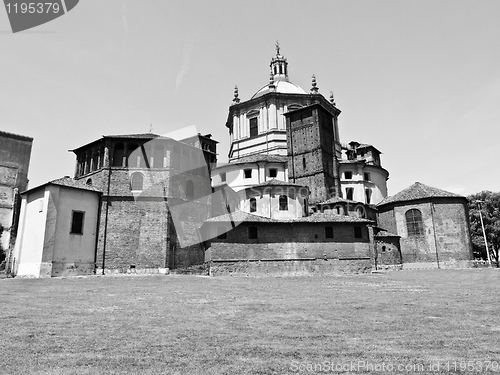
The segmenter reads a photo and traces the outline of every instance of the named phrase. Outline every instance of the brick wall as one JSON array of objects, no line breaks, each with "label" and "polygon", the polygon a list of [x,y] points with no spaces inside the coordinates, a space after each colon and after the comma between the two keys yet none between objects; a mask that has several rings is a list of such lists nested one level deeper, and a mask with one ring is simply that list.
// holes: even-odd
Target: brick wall
[{"label": "brick wall", "polygon": [[[221,227],[230,223],[210,223],[209,229],[215,238],[211,242],[209,251],[210,259],[218,260],[253,259],[287,259],[308,258],[331,259],[365,257],[371,257],[367,226],[357,225],[351,223],[253,223],[244,222],[227,233],[227,239],[217,239],[215,236],[217,232],[217,227]],[[248,239],[249,227],[257,227],[258,239]],[[333,238],[325,238],[325,226],[333,226]],[[363,238],[354,238],[354,226],[360,226]]]}]

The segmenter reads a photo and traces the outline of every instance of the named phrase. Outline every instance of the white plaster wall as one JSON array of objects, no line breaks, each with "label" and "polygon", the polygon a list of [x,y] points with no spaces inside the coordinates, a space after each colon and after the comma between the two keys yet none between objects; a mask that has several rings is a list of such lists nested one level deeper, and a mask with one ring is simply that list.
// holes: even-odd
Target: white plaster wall
[{"label": "white plaster wall", "polygon": [[16,242],[14,254],[14,273],[18,276],[26,276],[39,277],[45,236],[45,224],[47,216],[47,210],[49,198],[49,192],[44,189],[38,189],[23,196],[20,217],[20,225]]},{"label": "white plaster wall", "polygon": [[[52,260],[54,265],[59,264],[57,268],[58,272],[66,273],[67,272],[81,274],[89,273],[89,265],[94,263],[97,219],[99,201],[98,194],[89,191],[71,188],[67,188],[55,186],[51,186],[51,190],[53,191],[54,205],[57,211],[57,221],[54,230],[54,240]],[[83,230],[83,234],[71,234],[72,211],[81,211],[85,212]],[[78,272],[78,267],[82,267],[82,272]],[[52,276],[60,276],[53,272]]]}]

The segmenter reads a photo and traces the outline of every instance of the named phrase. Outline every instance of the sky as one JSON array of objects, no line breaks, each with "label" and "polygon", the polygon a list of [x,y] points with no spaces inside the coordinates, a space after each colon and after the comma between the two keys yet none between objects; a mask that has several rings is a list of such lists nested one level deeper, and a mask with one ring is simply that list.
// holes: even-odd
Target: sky
[{"label": "sky", "polygon": [[276,54],[275,43],[279,41],[282,54],[288,59],[289,79],[308,92],[314,73],[321,93],[328,98],[331,90],[340,111],[339,128],[342,143],[356,141],[373,145],[382,152],[382,166],[390,172],[388,183],[389,195],[393,195],[417,181],[466,196],[483,190],[500,191],[500,174],[498,170],[500,127],[500,2],[485,0],[396,1],[301,0],[247,1],[225,0],[198,1],[182,0],[83,0],[64,16],[32,29],[12,34],[5,8],[0,8],[0,130],[34,137],[29,174],[30,188],[66,175],[74,175],[75,155],[69,151],[106,135],[154,132],[161,135],[193,125],[202,134],[211,133],[218,142],[219,162],[227,161],[229,135],[225,124],[235,85],[243,102],[268,83],[270,59]]}]

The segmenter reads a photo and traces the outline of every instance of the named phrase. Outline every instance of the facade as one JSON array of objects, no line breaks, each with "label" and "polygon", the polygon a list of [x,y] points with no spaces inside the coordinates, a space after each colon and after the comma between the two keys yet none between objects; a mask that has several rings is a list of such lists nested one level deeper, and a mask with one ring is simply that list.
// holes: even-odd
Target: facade
[{"label": "facade", "polygon": [[339,161],[340,167],[341,190],[343,195],[346,199],[352,200],[370,205],[374,205],[380,202],[387,197],[387,181],[389,177],[388,171],[381,167],[380,152],[373,146],[352,141],[348,145],[344,147],[346,157]]},{"label": "facade", "polygon": [[19,231],[12,259],[12,274],[18,276],[42,277],[87,275],[95,273],[95,257],[100,201],[101,192],[97,189],[67,177],[55,180],[22,193],[22,198]]},{"label": "facade", "polygon": [[179,141],[149,133],[141,134],[107,136],[73,150],[77,158],[75,178],[99,189],[103,194],[96,262],[100,272],[156,272],[203,263],[204,253],[199,241],[198,228],[210,215],[209,202],[212,191],[210,183],[210,166],[216,162],[216,141],[209,135],[200,135]]},{"label": "facade", "polygon": [[[364,272],[371,268],[372,260],[371,238],[373,234],[371,226],[373,222],[365,219],[340,215],[319,213],[304,217],[273,219],[240,211],[233,214],[227,214],[207,220],[202,227],[202,231],[212,238],[206,252],[206,261],[210,262],[213,275],[229,273],[258,274],[292,273],[296,274],[311,273],[321,273]],[[238,224],[233,229],[234,223]]]},{"label": "facade", "polygon": [[417,182],[399,193],[385,199],[377,205],[378,211],[378,226],[401,237],[401,250],[403,264],[416,263],[422,263],[433,264],[438,267],[445,267],[460,263],[467,264],[472,258],[472,245],[470,237],[467,198]]},{"label": "facade", "polygon": [[7,269],[10,269],[10,254],[15,242],[19,218],[20,202],[21,202],[19,194],[27,189],[28,185],[28,172],[33,138],[15,134],[0,131],[0,236],[0,264],[7,258]]}]

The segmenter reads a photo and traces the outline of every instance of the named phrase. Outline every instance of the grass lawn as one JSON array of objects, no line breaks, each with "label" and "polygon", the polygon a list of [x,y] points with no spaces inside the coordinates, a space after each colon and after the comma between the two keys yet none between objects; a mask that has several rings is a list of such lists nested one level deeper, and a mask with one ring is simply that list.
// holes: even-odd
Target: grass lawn
[{"label": "grass lawn", "polygon": [[500,269],[475,269],[471,270],[446,270],[406,271],[337,277],[295,277],[269,278],[174,276],[120,276],[42,279],[0,279],[1,296],[0,315],[0,374],[158,374],[162,373],[219,374],[353,373],[447,373],[462,369],[464,373],[500,373]]}]

